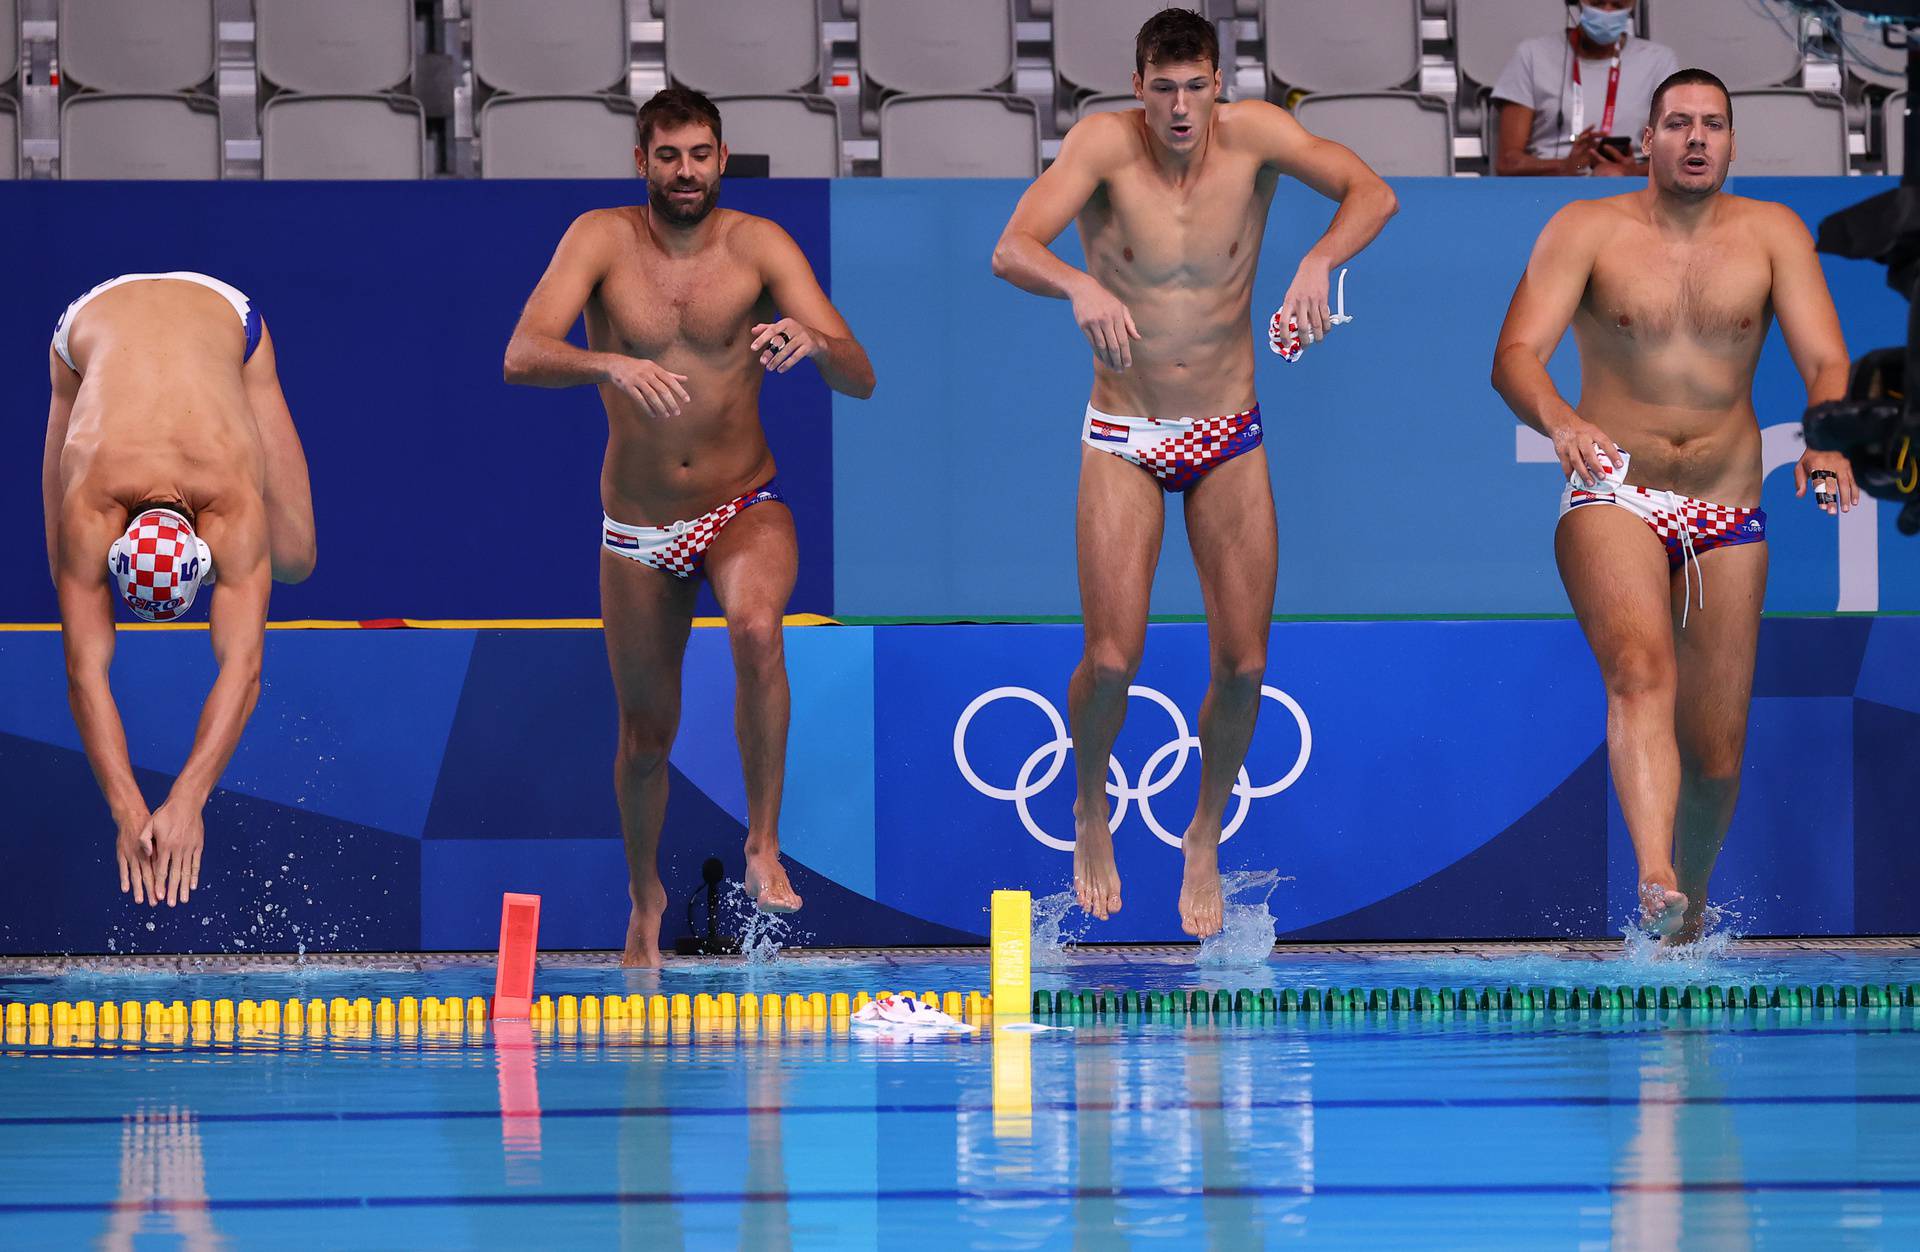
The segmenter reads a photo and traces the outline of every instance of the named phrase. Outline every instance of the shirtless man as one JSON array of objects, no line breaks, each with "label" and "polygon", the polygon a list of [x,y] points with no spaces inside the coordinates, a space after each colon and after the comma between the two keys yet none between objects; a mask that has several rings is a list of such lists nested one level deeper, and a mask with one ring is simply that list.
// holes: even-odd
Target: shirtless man
[{"label": "shirtless man", "polygon": [[[1626,195],[1571,204],[1554,216],[1540,236],[1501,333],[1491,381],[1520,420],[1551,438],[1568,479],[1554,545],[1563,582],[1600,667],[1608,696],[1607,740],[1614,784],[1636,853],[1642,920],[1653,932],[1687,943],[1701,934],[1709,877],[1735,808],[1767,566],[1760,430],[1750,391],[1770,319],[1777,317],[1812,404],[1841,398],[1847,385],[1848,355],[1808,230],[1790,209],[1721,192],[1736,152],[1731,103],[1723,83],[1703,70],[1681,70],[1655,90],[1643,145],[1651,153],[1649,186]],[[1795,467],[1800,496],[1812,477],[1833,483],[1829,514],[1851,509],[1860,499],[1844,455],[1807,451]],[[1581,355],[1582,394],[1576,410],[1558,394],[1545,367],[1570,323]]]},{"label": "shirtless man", "polygon": [[[1260,100],[1219,105],[1219,54],[1213,25],[1189,9],[1167,9],[1148,20],[1137,36],[1134,86],[1144,110],[1090,115],[1071,130],[1055,163],[1025,193],[993,252],[995,274],[1034,294],[1067,300],[1095,355],[1092,393],[1084,424],[1076,529],[1086,649],[1068,688],[1076,777],[1074,884],[1080,907],[1103,920],[1122,906],[1105,789],[1109,758],[1143,651],[1151,587],[1164,527],[1163,492],[1183,492],[1186,521],[1208,616],[1211,680],[1198,720],[1203,770],[1196,810],[1182,840],[1185,866],[1179,908],[1184,931],[1202,937],[1221,929],[1222,906],[1217,854],[1223,812],[1250,742],[1259,703],[1276,576],[1276,526],[1255,390],[1250,293],[1276,180],[1290,175],[1341,204],[1328,230],[1302,259],[1282,307],[1309,342],[1327,333],[1329,272],[1372,240],[1397,207],[1394,193],[1348,149],[1306,133],[1287,112]],[[1088,265],[1084,273],[1053,256],[1048,245],[1076,219]]]},{"label": "shirtless man", "polygon": [[[86,753],[115,823],[120,890],[149,905],[184,903],[198,884],[204,835],[202,812],[257,700],[271,581],[300,582],[315,565],[315,532],[306,461],[278,380],[272,339],[246,295],[217,279],[179,272],[125,275],[102,284],[72,303],[58,322],[49,355],[51,402],[43,465],[43,494],[48,555],[61,613],[70,702]],[[108,677],[115,644],[114,600],[149,622],[178,619],[211,583],[210,636],[219,671],[202,711],[191,752],[162,806],[150,811],[136,780]]]},{"label": "shirtless man", "polygon": [[[600,580],[605,633],[620,712],[615,778],[629,868],[632,907],[624,955],[626,965],[660,965],[659,932],[667,901],[656,856],[666,808],[669,754],[679,720],[682,663],[702,573],[726,615],[737,680],[735,717],[747,792],[746,889],[762,911],[789,913],[801,905],[779,860],[778,823],[790,713],[781,621],[798,571],[793,518],[781,499],[756,402],[763,378],[812,359],[831,388],[864,399],[875,388],[872,367],[789,235],[770,220],[715,207],[726,159],[718,110],[700,93],[668,88],[639,110],[636,161],[649,186],[647,205],[590,211],[572,223],[527,304],[505,353],[506,381],[543,387],[598,386],[611,433],[600,480],[605,520]],[[584,309],[588,350],[565,339]]]}]

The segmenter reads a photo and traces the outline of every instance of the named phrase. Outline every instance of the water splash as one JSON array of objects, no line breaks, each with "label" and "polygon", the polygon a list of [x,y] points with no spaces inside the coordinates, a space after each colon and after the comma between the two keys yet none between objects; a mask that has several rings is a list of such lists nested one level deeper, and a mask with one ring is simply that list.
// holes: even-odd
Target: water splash
[{"label": "water splash", "polygon": [[732,919],[743,959],[750,967],[771,964],[783,949],[798,937],[788,915],[766,913],[756,908],[743,882],[728,880],[726,894],[720,905]]},{"label": "water splash", "polygon": [[1636,913],[1622,928],[1624,960],[1631,965],[1679,964],[1694,968],[1705,968],[1727,957],[1733,943],[1745,935],[1744,918],[1733,901],[1717,905],[1709,903],[1703,908],[1703,923],[1700,936],[1691,943],[1680,944],[1664,943],[1661,938],[1644,930]]},{"label": "water splash", "polygon": [[[1076,897],[1072,891],[1063,891],[1032,900],[1030,963],[1035,967],[1059,967],[1068,964],[1068,954],[1085,936],[1092,923],[1092,917],[1079,910]],[[1069,922],[1069,916],[1078,913],[1077,921]]]},{"label": "water splash", "polygon": [[1273,870],[1260,871],[1239,871],[1222,875],[1223,925],[1222,930],[1202,941],[1195,965],[1213,967],[1243,967],[1263,965],[1273,953],[1277,924],[1269,909],[1270,897],[1282,881],[1293,881],[1292,876],[1282,876]]}]

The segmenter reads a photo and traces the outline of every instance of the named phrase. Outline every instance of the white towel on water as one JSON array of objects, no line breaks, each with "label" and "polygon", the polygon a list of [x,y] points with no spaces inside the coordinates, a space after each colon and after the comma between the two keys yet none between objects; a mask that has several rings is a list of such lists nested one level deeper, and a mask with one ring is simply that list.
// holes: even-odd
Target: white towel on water
[{"label": "white towel on water", "polygon": [[872,1037],[891,1040],[923,1038],[974,1032],[975,1028],[931,1006],[910,997],[887,994],[863,1006],[850,1017],[852,1029]]}]

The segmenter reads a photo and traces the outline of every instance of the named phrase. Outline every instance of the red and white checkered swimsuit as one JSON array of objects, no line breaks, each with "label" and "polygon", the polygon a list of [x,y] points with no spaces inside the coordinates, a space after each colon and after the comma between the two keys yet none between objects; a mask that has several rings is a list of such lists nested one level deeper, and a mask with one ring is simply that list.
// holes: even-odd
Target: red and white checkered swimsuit
[{"label": "red and white checkered swimsuit", "polygon": [[675,522],[663,528],[623,524],[603,515],[603,547],[609,552],[683,579],[693,579],[703,572],[705,553],[722,529],[742,510],[758,503],[783,500],[776,481],[770,479],[766,484],[725,503],[692,520]]},{"label": "red and white checkered swimsuit", "polygon": [[[1606,479],[1589,487],[1581,477],[1571,478],[1563,492],[1560,517],[1579,507],[1606,504],[1625,509],[1644,520],[1666,550],[1670,572],[1682,571],[1689,581],[1698,573],[1700,603],[1704,609],[1704,577],[1698,561],[1700,554],[1719,548],[1761,542],[1766,539],[1766,515],[1762,509],[1721,505],[1673,492],[1624,483],[1625,464],[1614,468]],[[1687,618],[1683,603],[1683,627]]]},{"label": "red and white checkered swimsuit", "polygon": [[1169,492],[1186,492],[1219,465],[1261,445],[1263,437],[1258,404],[1248,410],[1225,416],[1197,418],[1154,418],[1109,415],[1088,405],[1083,441],[1087,446],[1110,453],[1147,470]]}]

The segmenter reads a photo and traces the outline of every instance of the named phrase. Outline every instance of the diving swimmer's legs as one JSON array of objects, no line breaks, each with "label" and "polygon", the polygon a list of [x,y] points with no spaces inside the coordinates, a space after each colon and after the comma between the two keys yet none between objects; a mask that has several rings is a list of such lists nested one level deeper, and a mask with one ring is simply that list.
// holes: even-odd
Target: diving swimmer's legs
[{"label": "diving swimmer's legs", "polygon": [[630,879],[631,916],[621,963],[630,966],[660,967],[659,933],[668,898],[658,873],[657,854],[667,804],[668,758],[679,718],[682,664],[695,602],[693,584],[602,550],[601,557],[601,598],[606,641],[619,708],[619,734],[615,765],[615,783]]},{"label": "diving swimmer's legs", "polygon": [[1557,561],[1569,598],[1600,668],[1607,695],[1607,742],[1614,785],[1636,854],[1642,924],[1664,937],[1679,929],[1689,900],[1679,890],[1674,864],[1673,837],[1681,771],[1675,719],[1677,681],[1670,572],[1665,551],[1645,523],[1624,508],[1588,504],[1561,517],[1555,539]]},{"label": "diving swimmer's legs", "polygon": [[[1688,614],[1686,627],[1675,631],[1677,666],[1676,729],[1681,771],[1675,840],[1675,862],[1678,890],[1688,898],[1685,915],[1671,942],[1692,943],[1701,937],[1710,875],[1731,821],[1738,795],[1768,561],[1767,545],[1755,543],[1718,549],[1701,556],[1700,577],[1712,584],[1703,609],[1697,599]],[[1675,622],[1683,583],[1674,583]]]},{"label": "diving swimmer's legs", "polygon": [[1102,921],[1121,908],[1121,887],[1112,845],[1107,785],[1109,757],[1124,720],[1130,686],[1143,654],[1151,585],[1163,534],[1165,505],[1160,487],[1147,472],[1117,457],[1083,446],[1077,509],[1078,567],[1085,635],[1084,654],[1069,683],[1068,698],[1076,782],[1073,886],[1080,908]]},{"label": "diving swimmer's legs", "polygon": [[780,861],[778,829],[790,717],[790,687],[785,665],[782,620],[797,574],[797,545],[791,512],[783,502],[764,502],[742,511],[721,532],[707,551],[706,572],[726,618],[736,677],[735,721],[748,805],[745,887],[756,908],[769,913],[791,913],[803,905]]},{"label": "diving swimmer's legs", "polygon": [[1259,710],[1276,581],[1277,533],[1265,449],[1254,449],[1213,470],[1186,494],[1186,522],[1207,616],[1211,680],[1198,718],[1202,773],[1195,814],[1183,837],[1184,871],[1179,906],[1183,931],[1204,938],[1222,929],[1224,908],[1217,854],[1225,810],[1250,743]]}]

